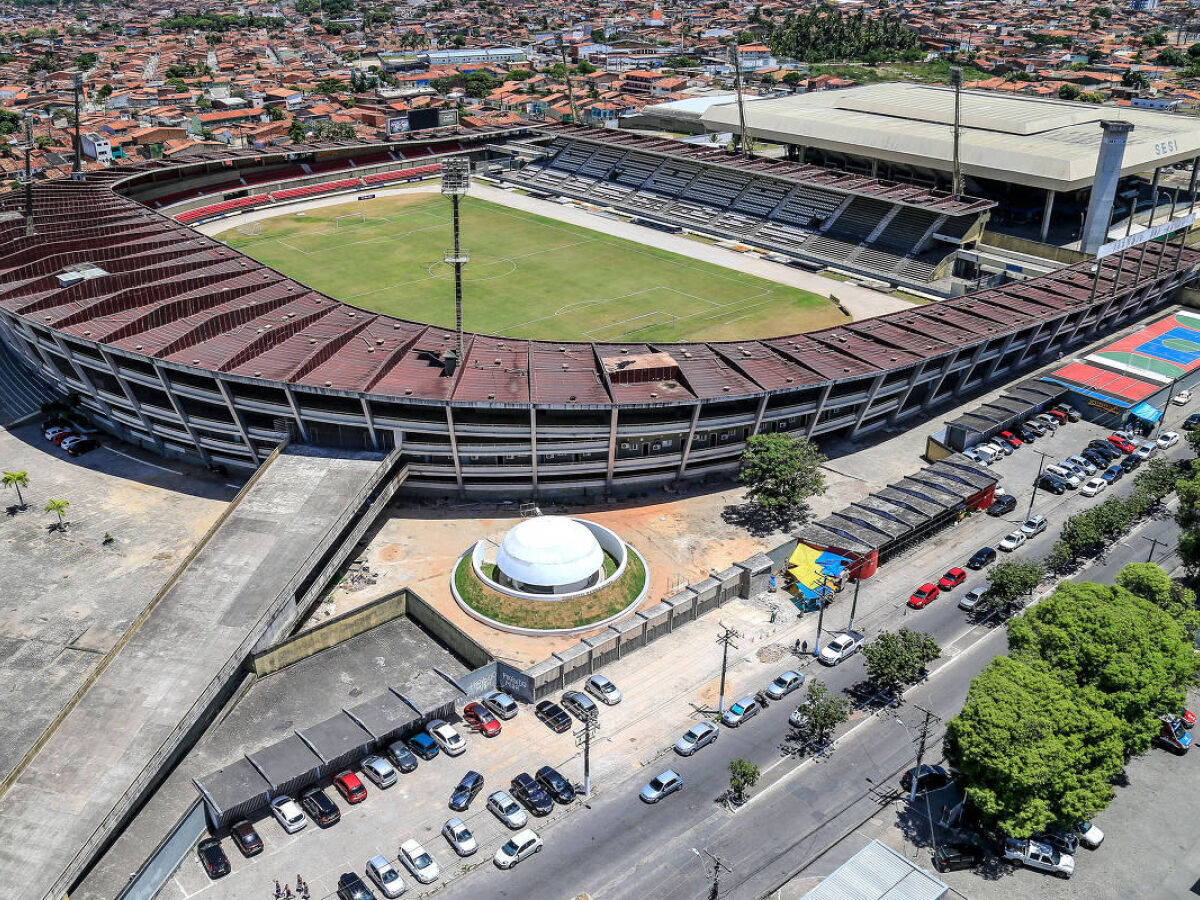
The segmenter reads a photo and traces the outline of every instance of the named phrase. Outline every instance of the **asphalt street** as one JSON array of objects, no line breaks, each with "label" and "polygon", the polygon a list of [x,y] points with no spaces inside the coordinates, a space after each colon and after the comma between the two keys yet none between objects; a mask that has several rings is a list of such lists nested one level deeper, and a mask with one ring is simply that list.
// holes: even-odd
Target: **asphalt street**
[{"label": "asphalt street", "polygon": [[[598,786],[589,808],[564,818],[545,834],[546,850],[503,874],[487,863],[438,891],[444,897],[469,897],[483,890],[496,897],[561,898],[585,892],[592,898],[649,897],[678,900],[708,896],[713,867],[701,853],[715,853],[732,869],[722,873],[722,897],[760,897],[778,886],[877,809],[882,795],[896,790],[897,775],[914,762],[924,707],[945,720],[959,710],[974,675],[1006,648],[1005,628],[971,622],[955,604],[960,593],[981,582],[979,575],[919,612],[902,605],[916,584],[900,583],[893,573],[913,569],[910,564],[891,563],[862,592],[891,591],[896,603],[879,605],[855,624],[869,633],[905,625],[932,633],[944,650],[928,681],[911,690],[899,710],[856,716],[830,756],[818,762],[795,757],[787,719],[800,694],[775,703],[738,729],[723,728],[717,743],[684,760],[665,747],[656,761],[617,783]],[[1011,520],[976,517],[914,550],[932,580],[986,543],[994,544],[1024,519],[1038,456],[1020,451],[996,467],[1019,504]],[[1145,560],[1153,545],[1145,536],[1167,542],[1155,547],[1155,560],[1170,568],[1173,522],[1154,520],[1110,550],[1106,564],[1096,564],[1078,577],[1110,582],[1126,562]],[[1010,556],[1038,560],[1048,552],[1065,518],[1096,502],[1073,492],[1060,497],[1039,492],[1033,509],[1050,517],[1052,526]],[[733,814],[719,800],[728,785],[728,761],[740,757],[757,763],[765,774],[748,804]],[[832,669],[806,662],[800,667],[811,677],[821,677],[834,690],[849,690],[865,678],[861,656]],[[652,807],[640,802],[637,793],[650,776],[671,767],[683,776],[685,789]],[[1071,426],[1037,446],[1058,459],[1079,451],[1096,429]],[[826,626],[843,626],[850,598],[841,597],[826,614]],[[940,753],[941,727],[934,718],[927,742],[935,756]],[[1122,495],[1133,489],[1131,476],[1112,486],[1106,495]],[[1181,457],[1187,449],[1180,444],[1171,453]]]}]

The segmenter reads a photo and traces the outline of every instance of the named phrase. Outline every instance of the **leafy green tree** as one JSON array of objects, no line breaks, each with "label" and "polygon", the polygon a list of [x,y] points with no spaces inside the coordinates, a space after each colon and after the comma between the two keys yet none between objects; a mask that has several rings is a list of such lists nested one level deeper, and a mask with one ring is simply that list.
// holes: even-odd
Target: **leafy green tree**
[{"label": "leafy green tree", "polygon": [[783,83],[789,85],[793,86],[804,80],[804,75],[797,71],[789,71],[782,78]]},{"label": "leafy green tree", "polygon": [[1183,52],[1173,47],[1168,47],[1161,51],[1157,56],[1155,60],[1156,64],[1164,66],[1179,67],[1188,65],[1188,59]]},{"label": "leafy green tree", "polygon": [[302,143],[307,140],[308,132],[306,126],[301,122],[297,120],[291,124],[288,133],[289,137],[293,142]]},{"label": "leafy green tree", "polygon": [[1143,466],[1134,479],[1135,494],[1141,494],[1152,499],[1156,505],[1174,491],[1179,477],[1179,472],[1175,464],[1164,456],[1157,456],[1152,458]]},{"label": "leafy green tree", "polygon": [[1016,561],[997,562],[987,573],[988,586],[977,607],[982,612],[987,612],[1014,607],[1023,604],[1040,584],[1045,576],[1045,569],[1040,563]]},{"label": "leafy green tree", "polygon": [[731,761],[728,765],[730,776],[730,791],[734,799],[739,802],[744,801],[747,791],[756,785],[761,776],[760,768],[755,764],[744,759],[738,758]]},{"label": "leafy green tree", "polygon": [[82,71],[86,71],[95,66],[98,60],[98,54],[90,51],[79,54],[73,61],[74,67]]},{"label": "leafy green tree", "polygon": [[808,499],[825,491],[824,473],[820,469],[827,459],[815,445],[806,439],[794,437],[786,433],[757,434],[750,438],[743,453],[738,478],[741,483],[748,485],[747,500],[763,509],[797,517],[804,512]]},{"label": "leafy green tree", "polygon": [[[892,12],[869,16],[865,7],[853,12],[843,12],[821,3],[799,13],[788,12],[781,26],[772,31],[768,42],[777,56],[812,62],[832,60],[860,60],[872,62],[901,58],[907,51],[918,49],[918,33]],[[750,43],[754,38],[753,34],[744,32],[751,39],[740,43]]]},{"label": "leafy green tree", "polygon": [[315,92],[324,96],[331,96],[340,92],[345,88],[345,83],[336,78],[331,77],[327,77],[320,80],[316,85]]},{"label": "leafy green tree", "polygon": [[1079,99],[1078,98],[1082,92],[1076,85],[1069,83],[1065,83],[1060,86],[1058,93],[1059,98],[1068,101]]},{"label": "leafy green tree", "polygon": [[848,720],[851,709],[849,701],[842,697],[831,694],[824,682],[819,679],[810,680],[802,708],[805,714],[804,731],[809,738],[819,745],[823,745],[836,728]]},{"label": "leafy green tree", "polygon": [[5,488],[15,488],[18,499],[18,507],[24,509],[26,505],[23,499],[22,488],[27,488],[29,484],[29,478],[28,473],[24,470],[12,470],[8,471],[4,471],[2,477],[2,483]]},{"label": "leafy green tree", "polygon": [[941,656],[941,648],[930,634],[902,628],[896,633],[885,631],[863,646],[868,679],[879,691],[897,698],[906,687],[915,683],[925,675],[927,665]]},{"label": "leafy green tree", "polygon": [[69,501],[60,499],[49,499],[45,507],[45,512],[51,512],[57,515],[58,520],[57,527],[60,531],[64,530],[64,516],[69,506]]},{"label": "leafy green tree", "polygon": [[1104,707],[1120,721],[1117,733],[1128,756],[1146,751],[1159,729],[1158,714],[1177,709],[1185,697],[1180,686],[1195,675],[1197,665],[1190,640],[1183,628],[1162,609],[1120,587],[1066,582],[1040,604],[1009,624],[1010,654],[1032,665],[1044,665],[1078,693],[1084,705]]},{"label": "leafy green tree", "polygon": [[594,28],[591,32],[590,36],[593,43],[599,44],[603,44],[606,38],[604,30],[600,28]]},{"label": "leafy green tree", "polygon": [[270,105],[265,108],[269,121],[279,121],[285,118],[286,113],[282,107],[278,105]]},{"label": "leafy green tree", "polygon": [[966,795],[988,824],[1013,837],[1026,837],[1057,822],[1076,822],[1103,810],[1113,797],[1112,781],[1122,772],[1125,756],[1119,733],[1122,724],[1109,710],[1083,701],[1078,692],[1044,667],[1001,655],[973,680],[964,709],[946,725],[946,752],[961,775]]},{"label": "leafy green tree", "polygon": [[532,77],[534,73],[530,70],[526,69],[510,69],[505,75],[505,81],[525,81]]},{"label": "leafy green tree", "polygon": [[1132,68],[1125,71],[1121,79],[1121,84],[1126,87],[1143,89],[1149,86],[1149,77],[1143,72]]},{"label": "leafy green tree", "polygon": [[1130,563],[1123,568],[1116,578],[1116,585],[1157,606],[1182,625],[1186,634],[1194,635],[1200,627],[1200,616],[1194,591],[1169,577],[1156,563]]}]

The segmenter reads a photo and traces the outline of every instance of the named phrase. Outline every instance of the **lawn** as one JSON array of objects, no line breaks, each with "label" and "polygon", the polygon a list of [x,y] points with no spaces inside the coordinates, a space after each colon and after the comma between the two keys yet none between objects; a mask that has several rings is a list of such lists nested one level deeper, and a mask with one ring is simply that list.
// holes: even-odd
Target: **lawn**
[{"label": "lawn", "polygon": [[[848,320],[826,297],[640,244],[469,197],[462,204],[462,244],[472,256],[464,271],[464,327],[472,331],[546,340],[716,340],[781,335],[843,323]],[[263,221],[261,235],[245,234],[235,228],[217,236],[233,247],[322,292],[359,307],[445,327],[454,326],[454,297],[451,267],[441,261],[452,244],[449,201],[437,194],[412,193],[279,215]]]}]

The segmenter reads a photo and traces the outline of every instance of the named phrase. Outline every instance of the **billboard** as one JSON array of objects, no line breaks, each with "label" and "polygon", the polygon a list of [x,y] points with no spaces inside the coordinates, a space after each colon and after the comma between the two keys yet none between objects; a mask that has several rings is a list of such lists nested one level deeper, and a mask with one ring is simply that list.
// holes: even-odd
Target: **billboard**
[{"label": "billboard", "polygon": [[459,122],[459,114],[457,109],[443,109],[438,111],[438,127],[448,127],[457,126]]},{"label": "billboard", "polygon": [[389,137],[409,132],[410,125],[407,116],[389,118],[385,121],[385,126],[386,133]]}]

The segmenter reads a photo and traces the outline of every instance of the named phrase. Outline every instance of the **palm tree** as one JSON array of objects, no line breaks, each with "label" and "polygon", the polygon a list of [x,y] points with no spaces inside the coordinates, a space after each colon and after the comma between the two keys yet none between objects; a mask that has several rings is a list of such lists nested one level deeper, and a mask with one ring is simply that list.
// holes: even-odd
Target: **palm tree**
[{"label": "palm tree", "polygon": [[15,488],[18,495],[18,507],[24,509],[26,505],[23,500],[21,492],[21,487],[28,487],[29,479],[27,472],[23,470],[3,472],[2,481],[4,488]]},{"label": "palm tree", "polygon": [[64,530],[64,515],[70,504],[68,500],[50,499],[45,507],[45,511],[55,513],[58,517],[58,530]]}]

